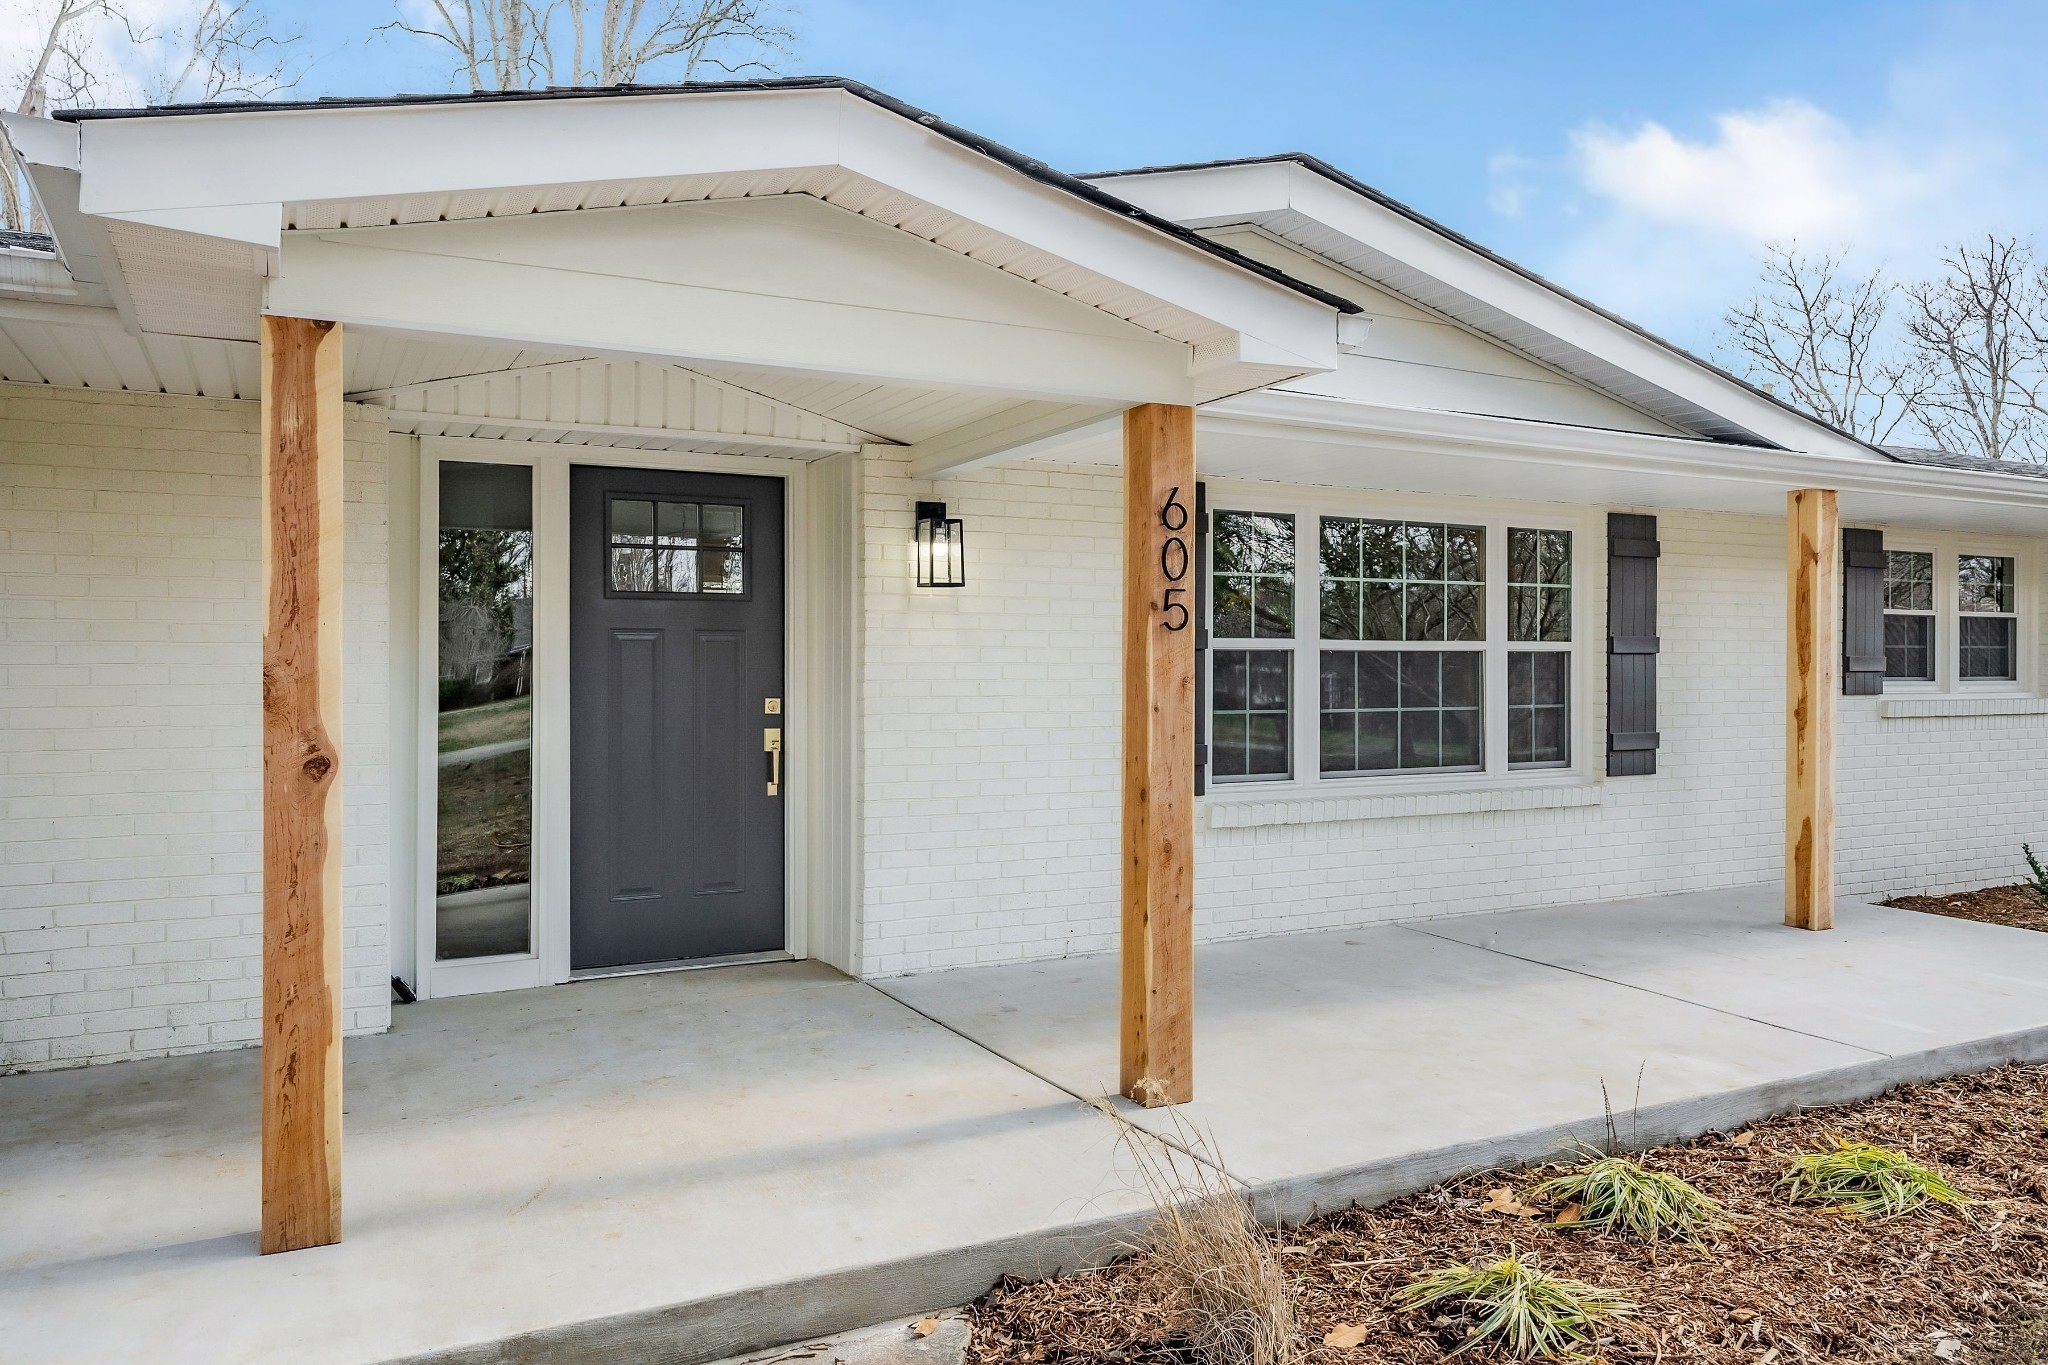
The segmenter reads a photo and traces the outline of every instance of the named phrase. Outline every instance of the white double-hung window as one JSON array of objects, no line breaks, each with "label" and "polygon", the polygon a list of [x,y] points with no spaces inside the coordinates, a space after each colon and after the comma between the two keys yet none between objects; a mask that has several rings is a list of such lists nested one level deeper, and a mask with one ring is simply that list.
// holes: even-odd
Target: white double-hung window
[{"label": "white double-hung window", "polygon": [[2029,579],[2024,549],[1998,541],[1956,534],[1919,536],[1911,533],[1887,534],[1883,591],[1885,679],[1886,691],[2014,690],[2028,684],[2027,651],[2030,632],[2024,628],[2023,589]]},{"label": "white double-hung window", "polygon": [[1210,777],[1219,784],[1250,782],[1334,783],[1571,768],[1573,763],[1578,646],[1574,582],[1576,527],[1569,517],[1379,514],[1376,508],[1278,508],[1218,497],[1211,530]]}]

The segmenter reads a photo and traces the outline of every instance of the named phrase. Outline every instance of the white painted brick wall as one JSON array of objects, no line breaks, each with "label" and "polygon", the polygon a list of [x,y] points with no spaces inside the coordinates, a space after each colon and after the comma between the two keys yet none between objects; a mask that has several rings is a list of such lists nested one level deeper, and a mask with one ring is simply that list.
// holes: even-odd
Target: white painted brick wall
[{"label": "white painted brick wall", "polygon": [[[254,403],[0,385],[0,703],[7,716],[0,747],[0,1070],[32,1069],[200,1050],[252,1042],[259,1033],[260,950],[258,406]],[[388,880],[386,440],[377,410],[350,407],[347,435],[344,746],[346,1026],[355,1033],[388,1027]]]},{"label": "white painted brick wall", "polygon": [[[900,461],[872,459],[865,474],[867,579],[864,972],[875,975],[1111,950],[1117,944],[1120,474],[1027,466],[918,486]],[[1776,881],[1782,870],[1784,543],[1781,519],[1660,511],[1660,753],[1657,775],[1606,781],[1597,806],[1225,829],[1197,824],[1197,932],[1204,940]],[[2048,762],[2048,716],[1954,720],[1877,720],[1875,701],[1844,699],[1841,715],[1839,879],[1844,894],[1874,896],[2013,878],[2023,837],[2048,846],[2048,802],[2037,776]],[[912,501],[938,494],[968,521],[969,588],[951,594],[912,589],[908,557]],[[1593,652],[1581,676],[1594,695],[1580,746],[1597,760],[1604,746],[1604,554],[1589,544],[1579,557]]]},{"label": "white painted brick wall", "polygon": [[[941,489],[909,480],[906,461],[868,459],[863,475],[864,575],[863,970],[880,975],[970,963],[1052,957],[1104,948],[1117,905],[1120,820],[1117,792],[1120,719],[1120,472],[1025,465],[947,481]],[[968,588],[915,590],[909,555],[914,499],[940,496],[967,524]]]}]

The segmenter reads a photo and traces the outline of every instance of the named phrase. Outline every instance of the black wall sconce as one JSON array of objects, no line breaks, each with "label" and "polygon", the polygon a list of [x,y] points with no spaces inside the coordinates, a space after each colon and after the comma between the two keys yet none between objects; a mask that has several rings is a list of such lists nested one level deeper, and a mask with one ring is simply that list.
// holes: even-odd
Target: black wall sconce
[{"label": "black wall sconce", "polygon": [[931,588],[959,588],[965,586],[964,557],[964,532],[962,519],[948,517],[946,503],[921,501],[915,504],[916,516],[915,546],[917,586]]}]

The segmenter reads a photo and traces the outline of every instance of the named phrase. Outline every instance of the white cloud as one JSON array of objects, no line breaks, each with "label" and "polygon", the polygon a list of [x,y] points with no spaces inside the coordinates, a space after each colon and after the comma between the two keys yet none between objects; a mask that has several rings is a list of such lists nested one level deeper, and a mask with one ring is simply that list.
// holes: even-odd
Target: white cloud
[{"label": "white cloud", "polygon": [[1752,290],[1765,243],[1842,252],[1853,268],[1910,280],[1933,272],[1947,243],[1988,230],[2035,236],[2048,221],[2048,151],[2023,133],[2048,115],[2048,89],[2012,70],[1969,74],[1954,43],[1930,43],[1880,76],[1885,98],[1865,118],[1851,122],[1813,98],[1784,98],[1717,113],[1695,133],[1657,119],[1624,126],[1587,122],[1565,136],[1555,160],[1490,164],[1491,197],[1505,236],[1541,271],[1594,300],[1682,343],[1710,350],[1726,308]]},{"label": "white cloud", "polygon": [[1512,219],[1522,217],[1529,207],[1534,190],[1533,174],[1538,168],[1536,163],[1511,151],[1500,151],[1491,156],[1488,164],[1489,182],[1488,207],[1499,216]]},{"label": "white cloud", "polygon": [[1758,110],[1723,113],[1715,119],[1712,139],[1688,142],[1660,123],[1647,122],[1627,135],[1601,126],[1584,127],[1572,135],[1575,163],[1583,186],[1624,212],[1679,226],[1717,229],[1754,240],[1803,239],[1844,240],[1867,232],[1894,212],[1930,198],[1944,178],[1939,166],[1916,166],[1880,138],[1858,135],[1835,117],[1805,101],[1786,98]]}]

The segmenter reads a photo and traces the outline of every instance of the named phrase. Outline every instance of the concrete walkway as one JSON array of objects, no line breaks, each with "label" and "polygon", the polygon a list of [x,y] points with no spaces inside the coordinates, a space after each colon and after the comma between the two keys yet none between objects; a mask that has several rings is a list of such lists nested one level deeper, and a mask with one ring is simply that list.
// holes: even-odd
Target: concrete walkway
[{"label": "concrete walkway", "polygon": [[[612,1359],[702,1361],[965,1300],[1005,1272],[1035,1274],[1100,1258],[1140,1209],[1106,1121],[1077,1101],[1114,1082],[1115,962],[1096,958],[882,981],[889,995],[804,963],[608,980],[398,1009],[393,1033],[349,1043],[345,1243],[273,1258],[255,1256],[256,1058],[241,1052],[6,1078],[0,1088],[0,1362]],[[1598,1135],[1603,1079],[1645,1143],[2013,1058],[2048,1058],[2048,935],[1850,904],[1830,935],[1779,928],[1776,891],[1759,889],[1211,945],[1198,951],[1197,1104],[1133,1116],[1172,1140],[1188,1122],[1210,1131],[1233,1170],[1285,1215],[1402,1192],[1474,1164],[1543,1157],[1563,1134]]]},{"label": "concrete walkway", "polygon": [[[1600,1137],[1603,1081],[1623,1129],[1647,1146],[1791,1108],[1863,1097],[1898,1084],[2048,1054],[2048,934],[1845,902],[1827,934],[1784,928],[1775,886],[1204,945],[1196,955],[1196,1102],[1173,1110],[1129,1111],[1135,1121],[1172,1140],[1189,1125],[1211,1138],[1230,1169],[1287,1220],[1354,1201],[1375,1202],[1477,1166],[1543,1159],[1567,1136]],[[1102,957],[924,975],[879,983],[897,997],[1073,1094],[1098,1094],[1116,1085],[1116,962]]]}]

